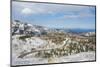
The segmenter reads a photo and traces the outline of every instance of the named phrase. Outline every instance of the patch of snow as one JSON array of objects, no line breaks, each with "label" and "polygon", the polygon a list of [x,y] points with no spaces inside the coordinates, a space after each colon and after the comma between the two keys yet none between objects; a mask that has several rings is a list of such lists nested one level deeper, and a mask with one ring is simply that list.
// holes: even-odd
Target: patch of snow
[{"label": "patch of snow", "polygon": [[68,56],[60,57],[58,61],[59,63],[59,61],[62,62],[75,62],[79,61],[77,62],[82,61],[91,61],[95,60],[95,52],[83,52],[81,53],[75,54]]}]

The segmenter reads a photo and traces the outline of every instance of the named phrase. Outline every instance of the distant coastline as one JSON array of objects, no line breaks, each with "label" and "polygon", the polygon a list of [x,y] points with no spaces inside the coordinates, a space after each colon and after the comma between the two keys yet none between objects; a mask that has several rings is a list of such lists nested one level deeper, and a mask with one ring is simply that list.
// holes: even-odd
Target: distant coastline
[{"label": "distant coastline", "polygon": [[95,29],[70,29],[71,32],[75,32],[80,33],[85,32],[83,33],[88,32],[95,32]]},{"label": "distant coastline", "polygon": [[97,30],[93,29],[84,29],[77,28],[73,29],[56,29],[58,30],[62,30],[66,32],[79,33],[84,33],[91,32],[95,32]]}]

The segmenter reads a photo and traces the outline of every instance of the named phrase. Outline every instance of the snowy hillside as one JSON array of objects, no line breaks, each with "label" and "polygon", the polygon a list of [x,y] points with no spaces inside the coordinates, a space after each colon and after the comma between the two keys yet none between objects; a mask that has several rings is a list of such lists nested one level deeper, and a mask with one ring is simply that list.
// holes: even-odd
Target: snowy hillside
[{"label": "snowy hillside", "polygon": [[12,22],[12,65],[23,65],[34,64],[51,63],[67,62],[84,61],[90,61],[95,60],[95,36],[90,36],[86,37],[85,35],[85,37],[77,34],[64,32],[63,30],[51,29],[41,26],[29,24],[28,23],[24,23],[20,21],[17,20]]},{"label": "snowy hillside", "polygon": [[29,24],[21,22],[17,20],[18,21],[13,21],[12,24],[12,34],[26,34],[24,35],[31,34],[41,34],[47,31],[48,29],[45,27],[40,26],[36,25]]}]

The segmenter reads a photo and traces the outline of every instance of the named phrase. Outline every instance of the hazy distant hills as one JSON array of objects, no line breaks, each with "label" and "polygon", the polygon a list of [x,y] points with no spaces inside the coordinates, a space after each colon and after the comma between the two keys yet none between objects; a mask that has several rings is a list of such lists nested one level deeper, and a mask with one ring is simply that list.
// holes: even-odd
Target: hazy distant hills
[{"label": "hazy distant hills", "polygon": [[[77,34],[88,35],[88,36],[92,34],[94,35],[95,33],[95,29],[77,29],[79,28],[75,29],[71,29],[59,28],[48,28],[43,26],[35,25],[30,24],[22,22],[18,20],[16,20],[12,22],[12,34],[28,34],[37,35],[41,35],[42,34],[43,35],[49,32],[59,32],[70,33]],[[90,32],[91,32],[91,33],[90,34]]]}]

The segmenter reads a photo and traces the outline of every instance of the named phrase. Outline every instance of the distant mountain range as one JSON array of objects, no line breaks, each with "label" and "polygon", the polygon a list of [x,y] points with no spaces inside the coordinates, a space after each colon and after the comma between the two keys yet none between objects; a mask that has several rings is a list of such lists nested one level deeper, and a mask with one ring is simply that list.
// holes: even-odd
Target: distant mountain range
[{"label": "distant mountain range", "polygon": [[66,28],[61,29],[57,28],[59,29],[55,28],[48,28],[43,26],[35,25],[30,24],[22,22],[18,20],[16,20],[12,22],[12,34],[29,34],[36,35],[45,34],[49,32],[59,32],[72,33],[82,33],[95,32],[95,29],[77,29],[79,28],[75,29],[64,29]]}]

